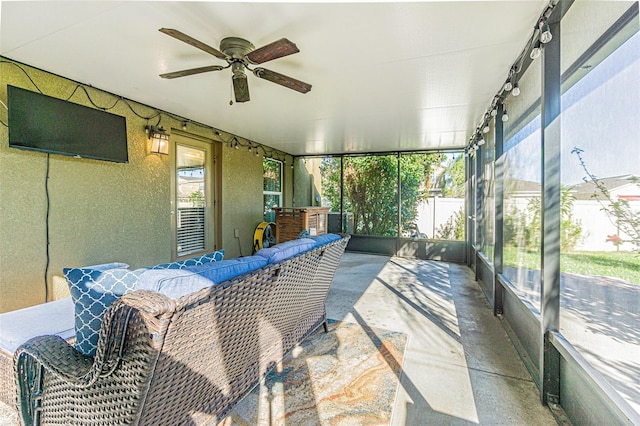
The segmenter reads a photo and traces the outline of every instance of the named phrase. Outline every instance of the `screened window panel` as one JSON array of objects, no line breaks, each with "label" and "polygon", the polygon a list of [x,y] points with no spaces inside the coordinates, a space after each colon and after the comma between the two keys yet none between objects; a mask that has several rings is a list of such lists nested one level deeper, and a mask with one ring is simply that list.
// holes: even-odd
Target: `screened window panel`
[{"label": "screened window panel", "polygon": [[[590,46],[631,6],[630,2],[575,2],[562,22],[562,67],[573,74],[563,75],[561,106],[561,258],[560,331],[609,383],[640,414],[640,383],[637,379],[640,366],[640,223],[640,82],[640,38],[637,14],[627,26],[609,34],[597,49]],[[574,62],[581,57],[585,62]]]},{"label": "screened window panel", "polygon": [[397,184],[398,168],[397,155],[374,155],[370,156],[344,157],[344,210],[353,215],[354,227],[354,234],[378,236],[397,236],[398,220]]},{"label": "screened window panel", "polygon": [[494,128],[492,125],[490,132],[484,135],[485,145],[483,145],[481,150],[483,169],[483,183],[482,188],[483,192],[482,211],[483,209],[481,229],[482,241],[481,250],[491,262],[494,258],[495,234],[494,228],[495,222],[495,178],[494,174],[495,164],[495,135]]},{"label": "screened window panel", "polygon": [[509,119],[504,124],[505,137],[504,144],[505,154],[498,160],[503,162],[504,178],[503,211],[503,272],[522,298],[529,300],[538,311],[540,307],[541,269],[541,224],[542,214],[541,205],[542,187],[541,164],[541,120],[540,112],[541,84],[541,69],[542,61],[536,59],[518,82],[522,92],[518,97],[510,96],[505,106]]}]

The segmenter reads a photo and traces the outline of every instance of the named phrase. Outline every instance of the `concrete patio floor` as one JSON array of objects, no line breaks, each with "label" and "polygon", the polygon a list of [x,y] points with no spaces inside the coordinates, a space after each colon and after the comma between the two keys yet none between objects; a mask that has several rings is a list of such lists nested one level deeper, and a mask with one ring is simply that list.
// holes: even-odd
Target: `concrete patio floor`
[{"label": "concrete patio floor", "polygon": [[329,293],[327,305],[328,318],[360,323],[363,327],[378,328],[406,333],[409,337],[403,363],[403,373],[394,408],[392,425],[452,425],[473,424],[496,425],[557,425],[556,421],[550,410],[541,404],[536,387],[499,320],[493,314],[470,269],[463,265],[356,253],[345,253]]}]

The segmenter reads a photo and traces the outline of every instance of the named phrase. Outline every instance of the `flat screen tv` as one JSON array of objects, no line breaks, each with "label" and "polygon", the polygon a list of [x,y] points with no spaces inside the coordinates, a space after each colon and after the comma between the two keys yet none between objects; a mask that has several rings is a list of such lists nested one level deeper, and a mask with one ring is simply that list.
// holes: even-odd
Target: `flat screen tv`
[{"label": "flat screen tv", "polygon": [[128,162],[128,152],[126,128],[126,121],[124,117],[20,88],[8,85],[8,102],[9,146],[21,149],[39,151],[76,157],[103,160],[124,163]]}]

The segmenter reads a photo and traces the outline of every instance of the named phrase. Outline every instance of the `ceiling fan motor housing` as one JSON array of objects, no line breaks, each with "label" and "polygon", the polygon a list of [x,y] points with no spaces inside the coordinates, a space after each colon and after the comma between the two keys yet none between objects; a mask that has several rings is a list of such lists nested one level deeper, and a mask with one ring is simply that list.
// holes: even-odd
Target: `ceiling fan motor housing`
[{"label": "ceiling fan motor housing", "polygon": [[243,60],[246,55],[255,49],[254,45],[248,41],[244,39],[236,37],[228,37],[221,40],[220,45],[220,50],[230,59]]}]

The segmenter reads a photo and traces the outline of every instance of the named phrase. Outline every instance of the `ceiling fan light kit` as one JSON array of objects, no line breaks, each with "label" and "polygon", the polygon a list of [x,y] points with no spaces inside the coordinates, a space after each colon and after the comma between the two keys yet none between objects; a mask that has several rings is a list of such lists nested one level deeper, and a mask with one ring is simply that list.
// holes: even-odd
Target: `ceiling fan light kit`
[{"label": "ceiling fan light kit", "polygon": [[175,29],[161,28],[159,31],[186,43],[227,62],[227,66],[206,66],[162,74],[159,77],[170,79],[231,68],[235,102],[246,102],[250,100],[248,83],[245,69],[249,70],[257,77],[280,85],[287,88],[303,93],[310,92],[312,85],[285,75],[260,67],[253,69],[249,65],[260,64],[299,52],[297,46],[286,38],[281,39],[256,49],[253,44],[244,39],[236,37],[228,37],[221,40],[220,51]]}]

